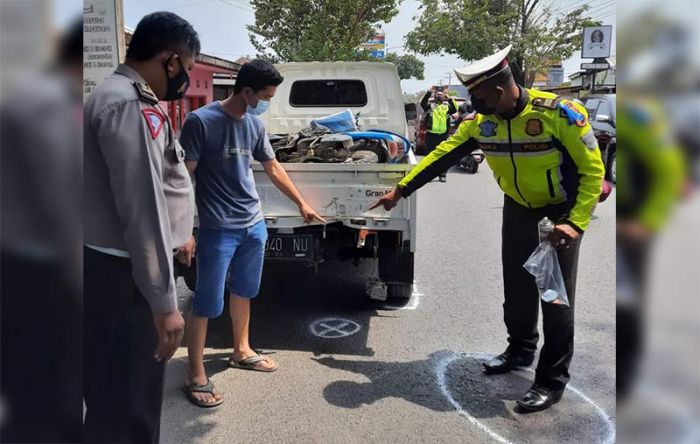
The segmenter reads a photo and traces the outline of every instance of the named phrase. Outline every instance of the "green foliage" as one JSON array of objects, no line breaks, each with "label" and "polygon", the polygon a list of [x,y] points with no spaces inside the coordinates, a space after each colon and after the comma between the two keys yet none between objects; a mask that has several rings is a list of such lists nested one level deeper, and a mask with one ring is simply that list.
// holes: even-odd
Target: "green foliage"
[{"label": "green foliage", "polygon": [[583,27],[599,24],[586,16],[588,5],[583,5],[561,15],[553,5],[543,3],[539,0],[422,0],[420,16],[415,17],[418,26],[406,36],[407,48],[423,55],[445,53],[457,55],[465,61],[480,59],[493,53],[498,49],[513,44],[509,59],[516,81],[527,86],[531,86],[537,73],[546,72],[548,66],[570,58],[575,52],[580,50]]},{"label": "green foliage", "polygon": [[384,59],[378,59],[378,61],[382,61],[392,63],[396,65],[400,80],[414,78],[420,80],[424,80],[424,73],[425,63],[414,56],[410,54],[404,55],[397,55],[393,53],[388,53]]},{"label": "green foliage", "polygon": [[369,54],[355,49],[362,43],[366,41],[372,36],[374,26],[381,22],[388,22],[398,14],[398,5],[401,0],[251,0],[251,5],[255,10],[255,23],[247,27],[251,42],[261,56],[275,62],[335,61],[368,60]]}]

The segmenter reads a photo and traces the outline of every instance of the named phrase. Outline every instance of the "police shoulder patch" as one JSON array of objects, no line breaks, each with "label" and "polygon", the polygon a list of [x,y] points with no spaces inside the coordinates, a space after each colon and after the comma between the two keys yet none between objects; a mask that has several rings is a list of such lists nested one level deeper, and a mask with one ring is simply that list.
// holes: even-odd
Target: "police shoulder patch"
[{"label": "police shoulder patch", "polygon": [[133,82],[134,85],[138,93],[140,98],[150,103],[155,104],[159,102],[158,98],[150,87],[146,84],[137,82]]},{"label": "police shoulder patch", "polygon": [[142,113],[146,121],[146,124],[153,139],[156,139],[164,126],[165,120],[162,114],[157,110],[153,108],[147,108],[142,110]]},{"label": "police shoulder patch", "polygon": [[576,126],[583,127],[588,123],[588,119],[584,109],[579,109],[573,101],[569,100],[563,100],[559,103],[560,113],[560,117],[566,118],[569,125],[576,124]]}]

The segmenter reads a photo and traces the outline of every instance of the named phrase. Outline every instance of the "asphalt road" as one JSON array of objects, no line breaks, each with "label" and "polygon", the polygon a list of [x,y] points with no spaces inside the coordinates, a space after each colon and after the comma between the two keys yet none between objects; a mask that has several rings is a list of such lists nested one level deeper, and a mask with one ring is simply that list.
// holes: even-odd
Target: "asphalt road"
[{"label": "asphalt road", "polygon": [[[615,412],[615,198],[599,206],[582,245],[577,289],[576,338],[571,385],[561,402],[547,411],[523,416],[513,412],[514,403],[530,385],[533,375],[528,370],[489,378],[481,374],[480,363],[485,357],[502,351],[507,344],[502,317],[502,277],[500,261],[500,232],[503,197],[485,163],[475,176],[452,171],[446,184],[432,182],[419,192],[418,248],[416,256],[416,288],[412,300],[402,308],[388,307],[365,297],[365,281],[375,273],[376,265],[369,261],[357,267],[350,263],[321,265],[319,274],[292,264],[267,265],[261,295],[254,301],[251,334],[253,346],[274,353],[281,369],[271,374],[227,369],[231,338],[228,315],[210,323],[206,355],[207,369],[218,390],[227,398],[218,409],[203,409],[190,405],[179,390],[186,367],[186,350],[182,347],[168,367],[161,436],[164,443],[285,442],[512,442],[591,443],[612,441]],[[345,338],[323,338],[313,335],[311,325],[321,336],[338,336],[358,330]],[[180,295],[185,303],[190,293],[181,283]]]}]

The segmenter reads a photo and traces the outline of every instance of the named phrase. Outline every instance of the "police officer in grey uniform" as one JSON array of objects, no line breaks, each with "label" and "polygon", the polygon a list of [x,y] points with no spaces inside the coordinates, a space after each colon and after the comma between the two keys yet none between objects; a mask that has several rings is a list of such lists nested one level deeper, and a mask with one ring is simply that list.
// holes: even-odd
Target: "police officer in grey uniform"
[{"label": "police officer in grey uniform", "polygon": [[172,256],[188,265],[194,251],[192,232],[194,206],[192,185],[184,163],[184,151],[176,140],[173,128],[159,101],[181,99],[190,83],[188,74],[200,49],[198,35],[187,21],[172,13],[158,12],[144,17],[135,30],[124,63],[97,87],[85,104],[84,119],[84,397],[87,409],[84,426],[85,442],[158,442],[165,364],[180,344],[185,323],[178,309]]}]

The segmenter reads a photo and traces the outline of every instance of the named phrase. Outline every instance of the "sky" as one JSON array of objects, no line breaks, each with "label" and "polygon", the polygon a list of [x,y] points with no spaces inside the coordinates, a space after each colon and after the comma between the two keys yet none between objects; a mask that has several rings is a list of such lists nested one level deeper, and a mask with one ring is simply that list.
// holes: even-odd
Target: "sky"
[{"label": "sky", "polygon": [[[250,42],[245,26],[254,22],[254,13],[246,0],[123,0],[125,24],[134,29],[140,18],[148,13],[160,10],[168,10],[176,13],[191,22],[200,35],[203,52],[209,54],[232,60],[242,56],[255,56],[256,52]],[[469,63],[453,55],[442,55],[424,56],[416,55],[425,62],[425,80],[420,81],[413,79],[401,81],[404,92],[411,93],[424,90],[435,84],[447,83],[451,70]],[[413,29],[420,2],[416,0],[403,0],[399,8],[400,12],[391,22],[383,25],[386,36],[387,51],[402,54],[407,53],[403,48],[405,35]],[[601,20],[604,24],[615,24],[616,16],[616,0],[547,0],[558,9],[565,12],[583,4],[590,5],[589,13],[593,18]],[[564,62],[565,78],[577,71],[581,63],[580,54]]]}]

